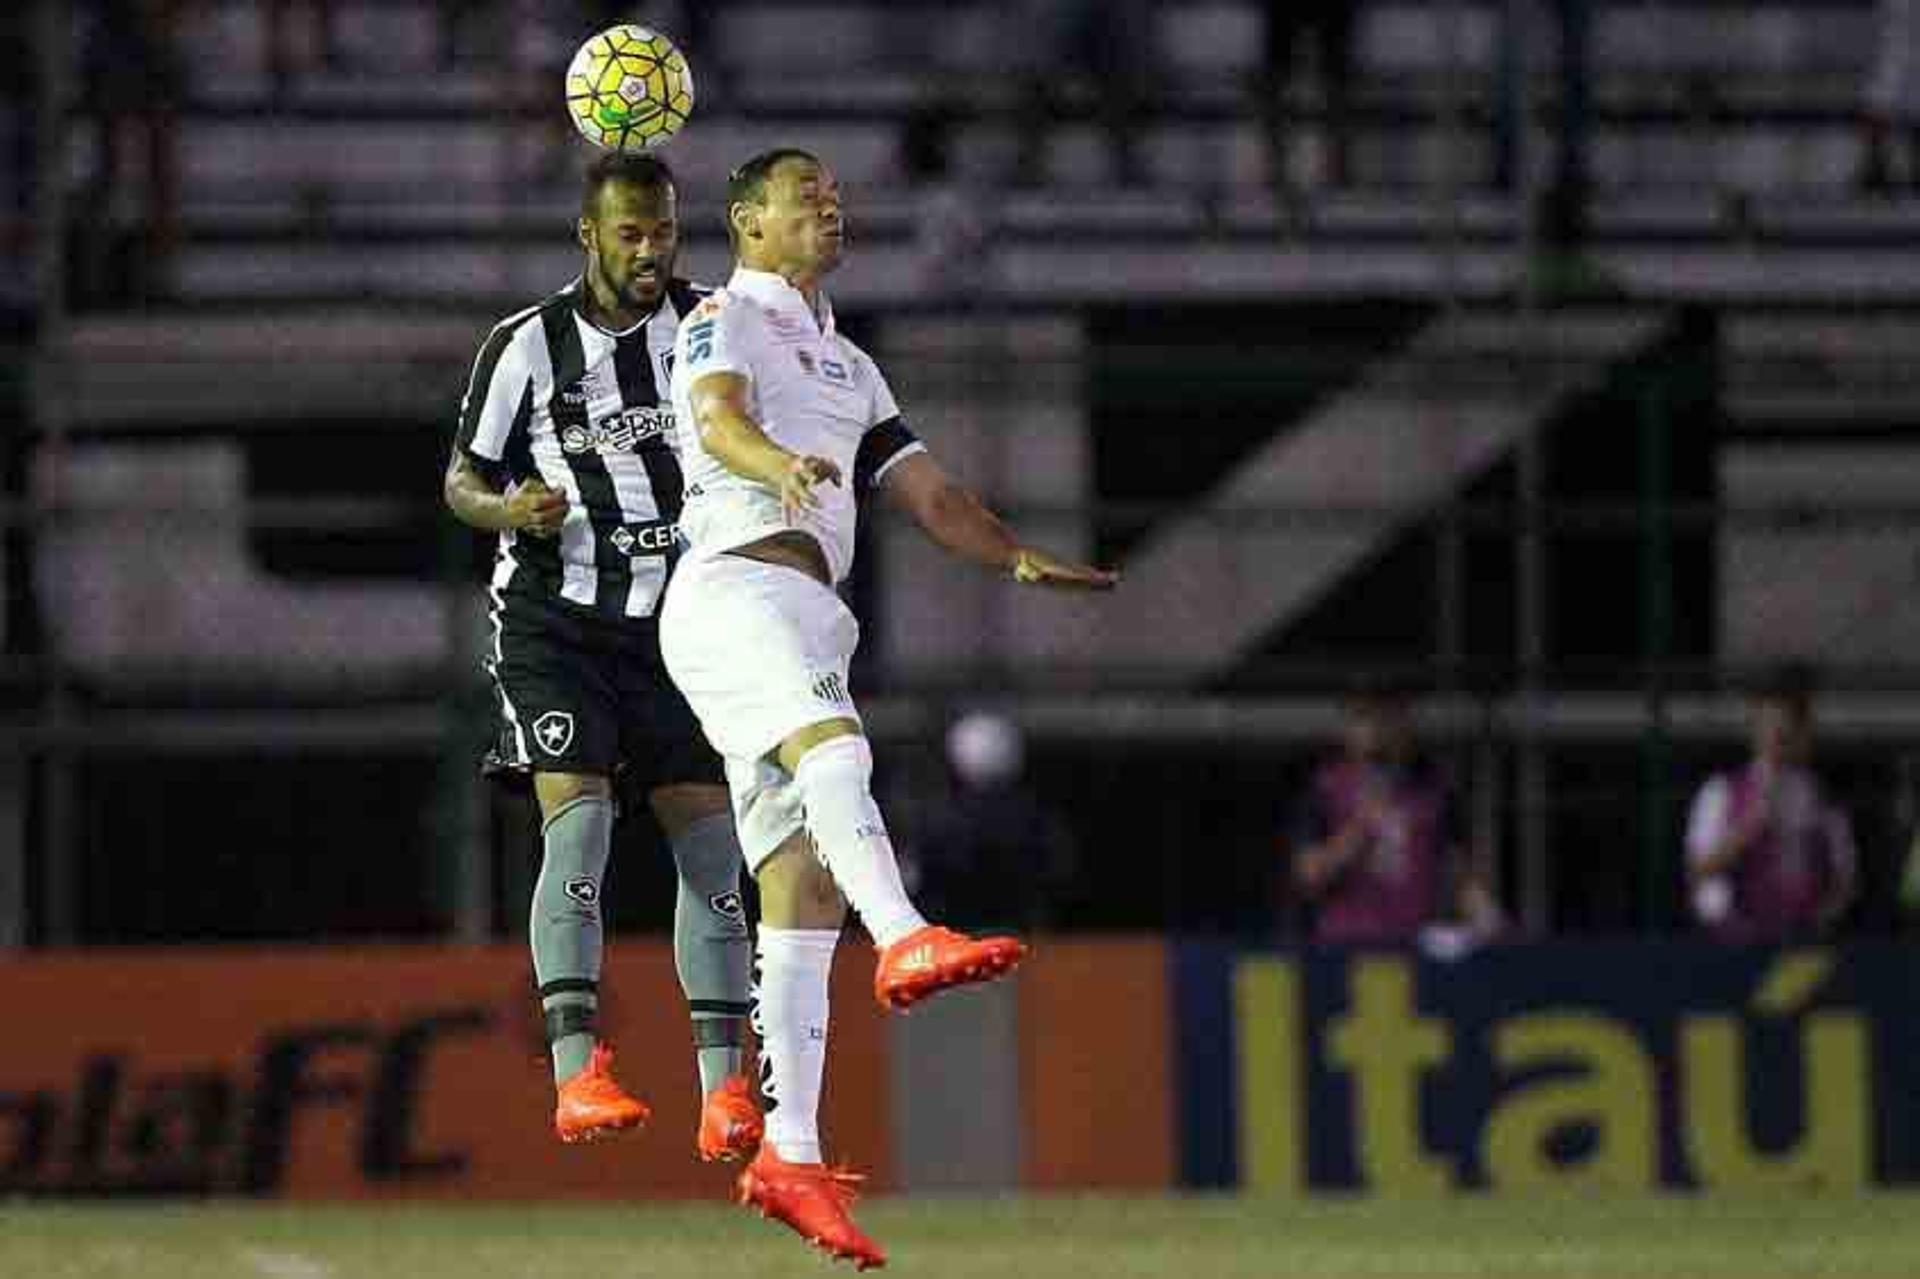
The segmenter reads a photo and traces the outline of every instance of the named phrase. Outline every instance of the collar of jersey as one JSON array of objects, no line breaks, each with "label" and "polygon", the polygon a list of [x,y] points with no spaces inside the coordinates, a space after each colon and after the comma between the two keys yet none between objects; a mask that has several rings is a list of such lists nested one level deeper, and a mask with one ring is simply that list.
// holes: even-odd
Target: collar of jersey
[{"label": "collar of jersey", "polygon": [[655,310],[625,330],[612,330],[600,324],[589,315],[586,304],[587,294],[583,276],[578,276],[562,291],[570,294],[573,312],[587,325],[603,335],[614,338],[626,337],[641,331],[666,302],[666,294],[663,290],[660,303],[656,305]]},{"label": "collar of jersey", "polygon": [[809,305],[804,295],[784,278],[776,273],[736,266],[727,286],[728,291],[741,293],[768,306],[797,313],[816,323],[823,337],[835,336],[835,323],[831,304],[824,292],[819,293],[820,307],[817,314]]}]

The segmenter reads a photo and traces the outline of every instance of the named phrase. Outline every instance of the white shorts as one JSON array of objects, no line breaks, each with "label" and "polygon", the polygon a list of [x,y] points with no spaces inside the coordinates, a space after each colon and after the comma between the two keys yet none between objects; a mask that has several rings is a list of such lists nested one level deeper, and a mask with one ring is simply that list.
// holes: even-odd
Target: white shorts
[{"label": "white shorts", "polygon": [[848,668],[859,639],[858,621],[834,591],[798,570],[725,553],[683,560],[673,575],[659,616],[660,647],[668,672],[699,718],[708,739],[724,758],[739,839],[748,867],[753,870],[804,824],[797,785],[771,756],[781,741],[803,727],[835,718],[860,719],[848,689]]}]

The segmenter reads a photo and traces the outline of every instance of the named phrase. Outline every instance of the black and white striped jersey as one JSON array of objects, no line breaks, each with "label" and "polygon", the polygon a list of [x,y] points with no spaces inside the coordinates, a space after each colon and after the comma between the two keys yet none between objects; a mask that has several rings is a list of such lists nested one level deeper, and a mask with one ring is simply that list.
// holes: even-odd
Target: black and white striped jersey
[{"label": "black and white striped jersey", "polygon": [[611,617],[650,617],[657,610],[677,549],[675,532],[682,504],[682,471],[674,449],[673,412],[668,390],[678,322],[710,291],[675,278],[655,314],[626,333],[607,332],[588,320],[582,310],[584,285],[578,279],[558,293],[500,322],[489,335],[474,365],[460,416],[457,445],[484,476],[504,486],[537,476],[568,499],[569,510],[559,536],[548,539],[502,532],[492,586],[499,597],[531,593],[556,597]]}]

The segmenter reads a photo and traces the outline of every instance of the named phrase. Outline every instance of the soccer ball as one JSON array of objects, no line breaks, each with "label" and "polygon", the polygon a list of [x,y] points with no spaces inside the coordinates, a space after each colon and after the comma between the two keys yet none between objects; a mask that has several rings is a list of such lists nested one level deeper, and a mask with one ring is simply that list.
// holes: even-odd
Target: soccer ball
[{"label": "soccer ball", "polygon": [[621,24],[594,35],[579,47],[566,72],[566,96],[570,116],[583,137],[597,146],[621,151],[651,148],[669,139],[685,124],[694,104],[693,76],[685,57],[669,37],[636,25]]}]

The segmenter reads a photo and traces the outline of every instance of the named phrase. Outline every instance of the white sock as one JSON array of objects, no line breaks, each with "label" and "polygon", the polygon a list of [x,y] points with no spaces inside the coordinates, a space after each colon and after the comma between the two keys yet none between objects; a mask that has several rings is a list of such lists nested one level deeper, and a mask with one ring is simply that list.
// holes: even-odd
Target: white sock
[{"label": "white sock", "polygon": [[797,764],[794,775],[804,802],[806,823],[822,860],[877,945],[883,947],[925,925],[925,921],[906,894],[890,838],[870,791],[873,757],[863,736],[850,735],[833,738],[812,748]]},{"label": "white sock", "polygon": [[766,1119],[765,1137],[778,1157],[789,1162],[821,1163],[818,1111],[826,1052],[829,1011],[829,979],[839,931],[774,928],[762,925],[758,937],[758,976],[753,1001],[755,1030],[760,1042],[760,1080]]}]

